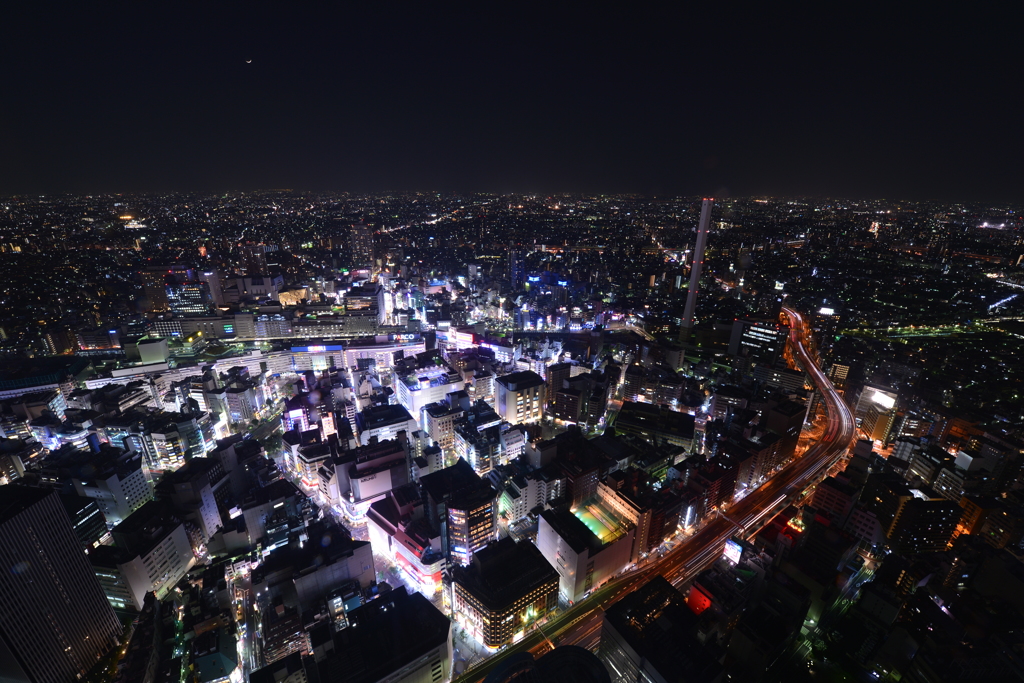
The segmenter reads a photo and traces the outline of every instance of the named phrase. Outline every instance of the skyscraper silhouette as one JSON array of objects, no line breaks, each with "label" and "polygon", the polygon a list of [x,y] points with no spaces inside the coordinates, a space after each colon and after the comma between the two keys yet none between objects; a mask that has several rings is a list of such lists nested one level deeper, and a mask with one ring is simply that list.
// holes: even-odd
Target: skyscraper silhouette
[{"label": "skyscraper silhouette", "polygon": [[38,683],[65,683],[87,673],[117,642],[122,630],[119,621],[102,591],[56,492],[13,485],[0,487],[0,564],[4,569],[0,574],[0,671],[10,679]]}]

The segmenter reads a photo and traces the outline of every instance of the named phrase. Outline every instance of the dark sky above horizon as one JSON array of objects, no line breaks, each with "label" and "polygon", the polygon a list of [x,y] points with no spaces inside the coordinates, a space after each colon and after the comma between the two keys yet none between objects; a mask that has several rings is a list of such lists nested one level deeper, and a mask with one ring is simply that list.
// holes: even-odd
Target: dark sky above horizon
[{"label": "dark sky above horizon", "polygon": [[1007,202],[1024,200],[1020,100],[1024,71],[1015,16],[971,4],[918,12],[821,3],[801,12],[766,2],[754,10],[730,4],[698,15],[689,2],[671,10],[477,3],[473,5],[337,3],[322,11],[303,3],[26,3],[6,9],[0,52],[0,150],[0,194],[285,188],[363,191],[416,190],[815,195]]}]

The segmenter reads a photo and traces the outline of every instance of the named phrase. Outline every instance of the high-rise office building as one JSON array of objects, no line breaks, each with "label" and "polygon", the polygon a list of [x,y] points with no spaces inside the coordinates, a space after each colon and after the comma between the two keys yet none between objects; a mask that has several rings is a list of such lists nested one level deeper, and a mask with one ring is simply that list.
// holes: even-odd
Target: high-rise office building
[{"label": "high-rise office building", "polygon": [[166,296],[170,310],[176,315],[209,315],[212,300],[208,283],[199,281],[189,281],[166,285]]},{"label": "high-rise office building", "polygon": [[905,554],[944,551],[951,541],[956,527],[963,515],[963,510],[956,501],[944,499],[932,489],[923,486],[912,488],[894,474],[871,474],[861,497],[867,510],[874,513],[880,524],[890,549]]},{"label": "high-rise office building", "polygon": [[83,548],[87,551],[99,545],[108,532],[104,517],[96,500],[87,497],[70,494],[62,494],[60,498],[74,530]]},{"label": "high-rise office building", "polygon": [[866,384],[859,397],[854,410],[854,415],[865,435],[870,439],[883,441],[887,440],[894,425],[899,395],[895,390],[878,385]]},{"label": "high-rise office building", "polygon": [[361,222],[352,225],[350,231],[350,243],[352,262],[353,268],[365,268],[372,267],[374,253],[373,250],[373,240],[372,229],[366,223]]},{"label": "high-rise office building", "polygon": [[522,252],[514,250],[509,252],[509,278],[512,284],[513,290],[517,289],[525,282],[525,265]]},{"label": "high-rise office building", "polygon": [[556,363],[546,367],[546,400],[549,405],[555,403],[556,393],[563,389],[563,381],[570,379],[572,375],[573,365],[569,363]]},{"label": "high-rise office building", "polygon": [[166,273],[164,269],[148,269],[140,273],[148,309],[152,311],[164,311],[169,310],[166,293]]},{"label": "high-rise office building", "polygon": [[747,358],[770,365],[774,365],[783,350],[788,334],[787,328],[782,327],[776,320],[766,320],[744,319],[734,321],[730,340],[729,351],[730,356]]},{"label": "high-rise office building", "polygon": [[175,265],[171,266],[156,266],[148,267],[139,273],[144,290],[144,295],[148,306],[147,310],[160,312],[170,310],[166,288],[169,281],[179,278],[183,281],[192,279],[190,269],[184,266]]},{"label": "high-rise office building", "polygon": [[841,390],[845,389],[850,370],[849,365],[837,364],[833,364],[828,370],[827,375],[830,380],[837,389]]},{"label": "high-rise office building", "polygon": [[497,494],[488,481],[481,478],[465,460],[459,459],[453,466],[422,476],[420,481],[423,488],[427,522],[441,535],[442,549],[450,563],[464,565],[469,563],[474,553],[495,539],[497,535]]},{"label": "high-rise office building", "polygon": [[211,299],[216,306],[223,306],[225,302],[219,273],[216,269],[211,271],[201,272],[198,278],[208,286]]},{"label": "high-rise office building", "polygon": [[38,683],[65,683],[85,675],[116,643],[123,629],[101,590],[57,492],[10,485],[0,488],[0,563],[5,569],[0,575],[0,679]]}]

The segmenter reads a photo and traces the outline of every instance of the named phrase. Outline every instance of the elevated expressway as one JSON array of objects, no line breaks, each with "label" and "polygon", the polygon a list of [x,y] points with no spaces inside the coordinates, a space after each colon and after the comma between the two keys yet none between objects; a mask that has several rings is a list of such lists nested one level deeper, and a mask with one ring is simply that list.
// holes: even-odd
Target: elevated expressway
[{"label": "elevated expressway", "polygon": [[613,580],[544,625],[533,630],[518,643],[491,657],[455,679],[459,683],[482,680],[490,670],[506,657],[517,652],[529,651],[537,655],[557,644],[579,644],[593,647],[598,636],[601,610],[641,586],[658,573],[678,586],[691,579],[721,556],[724,544],[733,536],[747,537],[755,533],[776,514],[823,478],[831,466],[846,454],[856,431],[852,413],[807,349],[812,343],[807,324],[798,312],[789,308],[782,308],[791,328],[788,344],[793,355],[800,363],[821,395],[826,409],[826,426],[819,441],[723,514],[708,521],[693,536],[681,540],[668,552]]}]

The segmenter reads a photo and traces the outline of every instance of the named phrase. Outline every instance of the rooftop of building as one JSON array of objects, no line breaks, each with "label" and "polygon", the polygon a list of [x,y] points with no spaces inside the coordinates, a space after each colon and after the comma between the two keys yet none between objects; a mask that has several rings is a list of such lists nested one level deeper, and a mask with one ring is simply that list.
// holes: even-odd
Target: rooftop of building
[{"label": "rooftop of building", "polygon": [[558,536],[564,540],[577,554],[587,550],[592,554],[601,550],[605,545],[595,532],[590,529],[585,523],[569,510],[563,509],[552,509],[541,512],[541,516]]},{"label": "rooftop of building", "polygon": [[253,573],[253,583],[259,583],[267,576],[291,567],[297,572],[301,572],[332,564],[339,560],[350,557],[359,549],[369,546],[369,541],[353,540],[345,528],[325,521],[321,521],[311,525],[304,530],[310,542],[301,542],[297,534],[293,534],[288,544],[274,549],[266,557],[261,565]]},{"label": "rooftop of building", "polygon": [[683,597],[664,577],[656,576],[640,589],[631,593],[605,611],[605,622],[613,628],[638,657],[647,660],[647,665],[653,668],[666,680],[674,680],[684,671],[686,683],[701,683],[715,681],[721,672],[721,666],[713,654],[696,639],[697,616],[684,604]]},{"label": "rooftop of building", "polygon": [[51,490],[21,486],[14,483],[0,487],[0,524],[4,524],[42,500],[52,493],[56,496]]},{"label": "rooftop of building", "polygon": [[79,513],[85,509],[91,507],[98,510],[98,505],[94,499],[72,493],[61,493],[59,496],[61,504],[70,517]]},{"label": "rooftop of building", "polygon": [[266,486],[254,489],[249,494],[243,504],[246,509],[274,501],[295,497],[304,496],[294,484],[285,479],[277,479]]},{"label": "rooftop of building", "polygon": [[372,430],[413,420],[405,406],[388,404],[367,407],[356,415],[357,426],[360,432]]},{"label": "rooftop of building", "polygon": [[520,653],[507,657],[484,678],[484,683],[510,683],[514,681],[520,683],[610,683],[609,672],[600,659],[593,653],[583,647],[572,645],[559,645],[536,660],[530,652]]},{"label": "rooftop of building", "polygon": [[844,495],[852,497],[858,491],[858,487],[854,486],[848,481],[844,481],[832,476],[828,476],[819,484],[819,488],[823,487],[823,486],[834,490]]},{"label": "rooftop of building", "polygon": [[435,372],[451,372],[452,368],[447,364],[438,350],[433,349],[399,359],[394,364],[394,371],[397,376],[415,375],[419,373],[426,372],[433,374]]},{"label": "rooftop of building", "polygon": [[450,636],[451,621],[419,593],[407,594],[404,588],[397,588],[349,612],[350,626],[333,635],[334,652],[317,664],[321,680],[343,683],[371,683],[385,678],[439,647],[444,647]]},{"label": "rooftop of building", "polygon": [[384,457],[393,455],[406,449],[405,443],[399,434],[399,438],[380,441],[339,453],[335,458],[335,464],[360,463],[366,463]]},{"label": "rooftop of building", "polygon": [[106,480],[116,475],[121,481],[142,469],[142,456],[138,453],[127,452],[106,444],[101,444],[99,452],[85,451],[76,449],[69,443],[59,449],[50,453],[44,462],[44,467],[58,470],[70,477],[79,479],[88,484],[100,480]]},{"label": "rooftop of building", "polygon": [[671,434],[683,439],[692,439],[694,435],[695,417],[687,413],[674,411],[665,406],[658,406],[653,404],[624,401],[615,423],[617,427],[620,425],[627,428],[654,431]]},{"label": "rooftop of building", "polygon": [[238,662],[238,655],[236,639],[226,627],[221,627],[204,633],[196,637],[192,642],[192,648],[198,682],[203,683],[210,681],[219,680],[231,674]]},{"label": "rooftop of building", "polygon": [[464,412],[464,408],[457,403],[453,405],[445,401],[438,402],[429,404],[423,408],[432,418],[437,419],[449,416],[460,415]]},{"label": "rooftop of building", "polygon": [[463,420],[469,424],[475,425],[478,429],[484,426],[496,425],[501,421],[500,417],[488,403],[482,399],[478,399],[465,413]]},{"label": "rooftop of building", "polygon": [[741,399],[748,399],[752,396],[749,390],[733,385],[720,385],[715,388],[715,395],[719,395],[725,397]]},{"label": "rooftop of building", "polygon": [[499,427],[495,425],[483,429],[479,429],[470,423],[461,422],[454,425],[454,432],[466,442],[478,447],[482,447],[487,444],[496,444],[500,442],[501,433]]},{"label": "rooftop of building", "polygon": [[252,672],[249,676],[249,683],[277,683],[303,670],[302,653],[298,652],[293,652],[287,656],[273,663]]},{"label": "rooftop of building", "polygon": [[725,613],[731,613],[740,608],[745,604],[753,588],[756,576],[751,570],[732,565],[729,561],[721,560],[699,574],[694,580],[694,586],[717,603]]},{"label": "rooftop of building", "polygon": [[[192,481],[205,475],[213,476],[209,484],[214,484],[224,475],[222,466],[219,459],[207,457],[194,457],[185,462],[180,468],[170,473],[165,474],[157,485],[157,490],[185,482]],[[220,476],[214,475],[218,469]]]},{"label": "rooftop of building", "polygon": [[127,549],[108,545],[100,545],[91,549],[88,555],[91,565],[98,568],[117,569],[118,565],[130,561],[133,556]]},{"label": "rooftop of building", "polygon": [[458,493],[464,491],[479,488],[485,485],[490,488],[490,484],[482,479],[467,461],[460,458],[453,466],[421,476],[420,483],[426,493],[437,501],[448,500]]},{"label": "rooftop of building", "polygon": [[546,583],[553,583],[557,586],[558,574],[544,558],[536,546],[529,542],[517,543],[510,537],[493,542],[475,553],[470,564],[464,567],[456,566],[452,571],[453,581],[463,587],[488,609],[494,612],[504,611],[529,592]]},{"label": "rooftop of building", "polygon": [[496,381],[510,391],[521,391],[546,384],[542,377],[533,371],[521,371],[498,377]]},{"label": "rooftop of building", "polygon": [[38,385],[60,383],[70,376],[76,376],[85,372],[90,368],[91,362],[88,358],[72,356],[54,356],[48,357],[19,358],[15,360],[0,361],[0,389],[13,389]]}]

